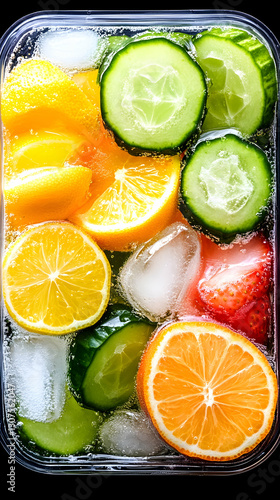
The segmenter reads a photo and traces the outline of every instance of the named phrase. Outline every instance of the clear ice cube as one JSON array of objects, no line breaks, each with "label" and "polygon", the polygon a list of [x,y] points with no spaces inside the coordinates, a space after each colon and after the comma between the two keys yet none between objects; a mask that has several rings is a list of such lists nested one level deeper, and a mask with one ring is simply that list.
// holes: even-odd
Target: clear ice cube
[{"label": "clear ice cube", "polygon": [[167,447],[163,442],[151,425],[144,413],[133,410],[118,410],[101,425],[100,432],[100,442],[103,452],[114,455],[129,456],[148,456],[160,454],[167,451]]},{"label": "clear ice cube", "polygon": [[50,422],[57,419],[60,415],[64,406],[67,370],[68,344],[64,338],[60,337],[50,337],[42,335],[28,334],[24,335],[15,335],[11,341],[8,355],[9,359],[8,377],[9,383],[13,385],[17,403],[19,415],[35,421],[44,422]]},{"label": "clear ice cube", "polygon": [[60,30],[50,30],[42,33],[38,40],[36,48],[36,55],[41,58],[47,60],[65,70],[75,70],[80,71],[97,67],[106,44],[106,40],[97,35],[94,31],[87,29],[82,29]]},{"label": "clear ice cube", "polygon": [[136,250],[128,259],[121,270],[119,276],[119,283],[122,293],[136,311],[154,321],[159,321],[177,312],[181,303],[200,268],[201,246],[199,235],[191,227],[180,222],[175,222],[152,239],[140,246]]}]

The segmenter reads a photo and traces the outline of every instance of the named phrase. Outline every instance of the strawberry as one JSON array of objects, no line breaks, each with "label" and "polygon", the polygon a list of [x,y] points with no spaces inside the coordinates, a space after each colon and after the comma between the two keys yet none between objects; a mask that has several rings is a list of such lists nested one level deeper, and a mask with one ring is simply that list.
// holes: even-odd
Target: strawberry
[{"label": "strawberry", "polygon": [[252,238],[249,242],[237,243],[234,246],[224,250],[220,248],[211,248],[211,256],[206,257],[206,267],[203,276],[198,285],[199,295],[204,307],[218,319],[224,321],[228,321],[231,316],[242,307],[257,300],[266,294],[270,284],[271,274],[272,252],[269,242],[262,237],[257,235]]},{"label": "strawberry", "polygon": [[266,295],[261,298],[242,307],[229,319],[229,323],[234,329],[243,333],[250,339],[252,339],[259,343],[263,344],[267,344],[270,316],[271,310],[269,297]]}]

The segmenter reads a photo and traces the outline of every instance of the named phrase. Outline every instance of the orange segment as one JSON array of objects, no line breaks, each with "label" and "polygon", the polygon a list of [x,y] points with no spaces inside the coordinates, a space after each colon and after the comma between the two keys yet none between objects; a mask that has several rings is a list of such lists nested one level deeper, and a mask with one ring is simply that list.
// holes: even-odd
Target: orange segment
[{"label": "orange segment", "polygon": [[79,228],[68,222],[50,222],[43,224],[38,224],[23,232],[8,249],[4,257],[2,278],[3,282],[3,294],[7,309],[12,318],[21,326],[30,331],[47,334],[65,334],[94,324],[103,314],[107,306],[110,292],[111,274],[110,266],[106,257],[95,242]]},{"label": "orange segment", "polygon": [[86,203],[90,196],[89,188],[91,183],[92,173],[90,169],[82,166],[75,166],[73,167],[46,167],[28,170],[20,174],[15,178],[6,183],[4,191],[5,205],[5,209],[8,221],[12,226],[18,228],[29,224],[33,224],[50,220],[54,220],[67,219],[70,214]]},{"label": "orange segment", "polygon": [[46,60],[29,59],[21,63],[13,69],[4,82],[1,106],[2,119],[5,127],[13,130],[14,133],[19,133],[25,130],[42,128],[46,130],[46,124],[53,124],[61,121],[66,124],[70,123],[74,129],[78,129],[87,134],[94,135],[98,124],[99,111],[94,104],[89,101],[85,94],[66,73]]},{"label": "orange segment", "polygon": [[276,407],[278,391],[276,377],[264,354],[246,338],[216,323],[196,321],[183,321],[168,324],[160,329],[148,346],[143,356],[137,376],[137,388],[140,402],[160,434],[170,445],[183,454],[209,460],[225,461],[234,459],[251,450],[267,435],[271,428]]},{"label": "orange segment", "polygon": [[101,247],[110,250],[127,250],[134,245],[147,240],[165,227],[171,220],[177,208],[180,171],[180,156],[155,158],[149,157],[136,157],[119,148],[110,136],[103,133],[92,152],[91,160],[87,159],[87,165],[93,170],[92,195],[91,202],[71,216],[71,220],[81,226],[92,235]]}]

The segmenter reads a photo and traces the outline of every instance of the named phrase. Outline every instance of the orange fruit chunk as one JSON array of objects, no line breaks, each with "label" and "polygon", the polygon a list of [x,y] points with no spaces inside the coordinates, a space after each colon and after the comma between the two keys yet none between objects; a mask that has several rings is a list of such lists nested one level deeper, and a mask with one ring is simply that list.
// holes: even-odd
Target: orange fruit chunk
[{"label": "orange fruit chunk", "polygon": [[50,62],[39,59],[29,59],[16,66],[7,77],[3,86],[1,109],[2,118],[4,126],[16,133],[32,129],[46,128],[46,124],[51,124],[54,130],[54,123],[62,121],[67,128],[69,123],[73,128],[88,135],[94,135],[98,126],[99,111],[95,105],[89,101],[85,94],[68,75]]},{"label": "orange fruit chunk", "polygon": [[82,166],[74,166],[72,167],[44,167],[36,169],[27,170],[5,184],[4,192],[5,206],[5,210],[9,223],[14,227],[19,228],[26,225],[52,220],[67,219],[70,214],[84,204],[89,199],[90,195],[89,187],[91,182],[92,174],[91,170]]},{"label": "orange fruit chunk", "polygon": [[162,157],[133,156],[118,147],[113,139],[103,131],[91,152],[88,152],[85,164],[91,168],[93,173],[91,192],[91,201],[71,216],[71,220],[82,227],[91,234],[101,247],[108,250],[114,250],[125,251],[137,244],[147,240],[168,225],[177,209],[180,172],[180,156]]},{"label": "orange fruit chunk", "polygon": [[109,300],[111,279],[111,270],[106,256],[94,241],[79,228],[68,222],[49,222],[31,227],[23,232],[8,248],[4,257],[2,278],[4,300],[8,311],[12,318],[22,327],[30,331],[45,334],[61,335],[90,326],[99,320],[106,308]]},{"label": "orange fruit chunk", "polygon": [[178,321],[162,327],[150,342],[143,356],[137,376],[137,388],[140,402],[160,434],[167,443],[183,454],[213,461],[232,460],[253,449],[270,431],[274,417],[277,400],[277,379],[266,357],[257,347],[244,337],[219,324],[206,321]]}]

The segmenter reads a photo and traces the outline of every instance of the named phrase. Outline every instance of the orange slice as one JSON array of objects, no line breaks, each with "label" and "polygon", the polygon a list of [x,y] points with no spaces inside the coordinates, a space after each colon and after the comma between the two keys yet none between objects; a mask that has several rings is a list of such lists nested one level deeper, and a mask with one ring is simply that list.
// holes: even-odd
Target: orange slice
[{"label": "orange slice", "polygon": [[4,257],[2,278],[4,299],[8,311],[12,318],[22,327],[33,332],[48,334],[65,334],[94,324],[103,314],[107,306],[110,294],[111,270],[107,258],[95,242],[79,228],[68,222],[50,222],[43,224],[38,224],[23,232],[9,247]]},{"label": "orange slice", "polygon": [[212,461],[232,460],[253,449],[269,432],[273,422],[277,399],[277,379],[264,354],[246,338],[216,323],[200,321],[183,321],[168,324],[160,329],[148,346],[143,356],[137,377],[137,388],[141,404],[150,416],[153,423],[164,440],[182,454]]},{"label": "orange slice", "polygon": [[13,227],[18,228],[31,224],[52,220],[67,219],[70,214],[86,203],[90,196],[89,189],[92,177],[92,171],[88,168],[81,166],[75,166],[71,167],[46,167],[35,169],[27,170],[5,184],[4,194],[5,204],[5,211],[9,222]]},{"label": "orange slice", "polygon": [[89,154],[85,164],[91,168],[93,173],[91,193],[92,195],[91,202],[73,214],[70,219],[90,233],[102,248],[109,250],[128,250],[135,245],[147,240],[168,225],[177,209],[180,174],[180,156],[154,158],[133,156],[118,147],[111,137],[103,132],[92,153],[91,159]]},{"label": "orange slice", "polygon": [[46,124],[53,124],[57,121],[73,127],[86,134],[94,135],[98,124],[99,111],[95,105],[89,101],[85,94],[68,75],[50,62],[39,59],[29,59],[16,66],[7,77],[3,86],[1,109],[2,119],[5,127],[11,130],[15,133],[19,133],[25,130],[42,128],[46,130]]}]

